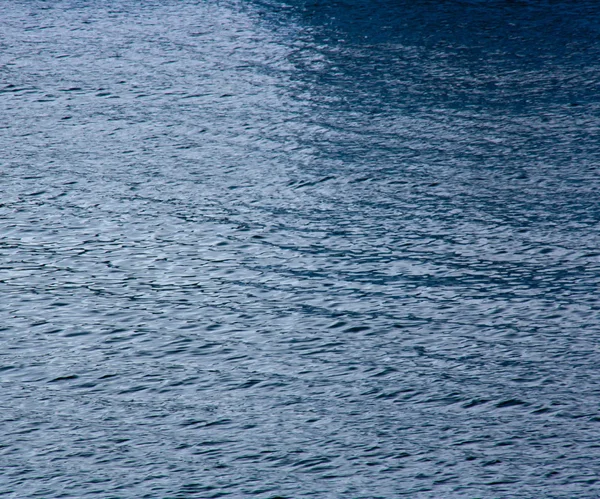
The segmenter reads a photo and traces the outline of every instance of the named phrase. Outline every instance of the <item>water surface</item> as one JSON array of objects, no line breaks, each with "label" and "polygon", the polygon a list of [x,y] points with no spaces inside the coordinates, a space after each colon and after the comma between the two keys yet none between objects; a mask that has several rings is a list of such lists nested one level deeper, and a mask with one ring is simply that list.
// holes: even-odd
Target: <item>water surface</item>
[{"label": "water surface", "polygon": [[12,498],[207,498],[214,497],[303,498],[600,497],[600,447],[599,382],[600,188],[600,9],[595,2],[259,1],[20,1],[2,2],[0,38],[0,496]]}]

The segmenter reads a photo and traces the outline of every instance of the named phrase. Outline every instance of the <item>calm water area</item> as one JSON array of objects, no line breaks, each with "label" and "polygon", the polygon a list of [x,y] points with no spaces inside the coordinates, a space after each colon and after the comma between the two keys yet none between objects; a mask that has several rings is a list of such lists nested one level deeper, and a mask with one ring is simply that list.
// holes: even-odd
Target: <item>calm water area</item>
[{"label": "calm water area", "polygon": [[271,499],[518,498],[600,498],[600,3],[595,1],[421,0],[0,0],[0,498],[199,499],[223,497]]}]

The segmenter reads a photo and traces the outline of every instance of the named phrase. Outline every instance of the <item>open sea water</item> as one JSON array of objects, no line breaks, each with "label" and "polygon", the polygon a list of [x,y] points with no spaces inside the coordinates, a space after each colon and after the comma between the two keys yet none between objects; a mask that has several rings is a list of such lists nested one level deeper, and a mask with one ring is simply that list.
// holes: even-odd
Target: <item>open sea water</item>
[{"label": "open sea water", "polygon": [[600,3],[594,1],[258,0],[0,0],[0,498],[322,498],[600,498]]}]

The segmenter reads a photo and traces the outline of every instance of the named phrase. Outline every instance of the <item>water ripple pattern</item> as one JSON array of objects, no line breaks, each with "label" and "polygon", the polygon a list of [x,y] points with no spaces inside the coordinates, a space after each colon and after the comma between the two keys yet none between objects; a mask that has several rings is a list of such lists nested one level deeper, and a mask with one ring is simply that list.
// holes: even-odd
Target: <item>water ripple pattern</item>
[{"label": "water ripple pattern", "polygon": [[600,178],[600,8],[596,2],[346,0],[98,1],[3,0],[0,29],[0,496],[8,498],[383,498],[600,498]]}]

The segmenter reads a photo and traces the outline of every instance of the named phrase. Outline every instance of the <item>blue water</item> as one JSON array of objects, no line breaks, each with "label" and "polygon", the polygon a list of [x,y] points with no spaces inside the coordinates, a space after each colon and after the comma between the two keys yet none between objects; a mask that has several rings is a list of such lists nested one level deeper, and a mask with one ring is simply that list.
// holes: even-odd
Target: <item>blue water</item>
[{"label": "blue water", "polygon": [[600,498],[600,5],[596,2],[512,1],[262,1],[5,0],[0,2],[0,492],[2,498],[399,498]]}]

